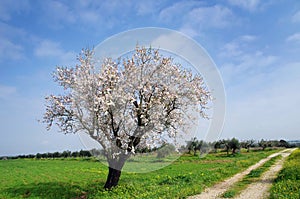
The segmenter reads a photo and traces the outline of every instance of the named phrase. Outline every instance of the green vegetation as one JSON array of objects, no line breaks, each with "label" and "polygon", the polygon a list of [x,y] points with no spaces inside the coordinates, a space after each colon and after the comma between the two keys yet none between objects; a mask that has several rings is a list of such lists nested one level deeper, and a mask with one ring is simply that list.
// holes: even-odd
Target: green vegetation
[{"label": "green vegetation", "polygon": [[[108,168],[93,158],[37,159],[26,159],[4,160],[0,161],[0,177],[1,181],[0,188],[0,198],[86,198],[182,198],[200,193],[205,187],[210,186],[219,181],[229,177],[241,171],[276,151],[260,151],[230,155],[226,155],[226,153],[219,153],[209,154],[203,158],[191,155],[184,155],[170,165],[162,169],[146,173],[123,172],[119,185],[110,191],[103,190],[103,186],[106,180]],[[133,160],[126,163],[126,167],[135,166],[136,162]],[[139,163],[139,167],[147,167],[150,165]],[[164,160],[157,162],[152,162],[152,164],[161,164]]]},{"label": "green vegetation", "polygon": [[215,152],[222,151],[226,151],[228,155],[231,150],[232,155],[244,149],[246,149],[248,153],[250,150],[260,150],[284,148],[292,148],[297,146],[300,144],[296,141],[290,143],[284,140],[262,140],[258,141],[251,139],[253,140],[245,140],[241,141],[236,138],[217,140],[219,141],[210,142],[206,142],[202,140],[199,140],[195,137],[190,140],[186,142],[186,146],[182,146],[182,150],[183,150],[191,154],[197,155],[197,150],[200,154],[204,154],[212,150],[212,148]]},{"label": "green vegetation", "polygon": [[300,197],[300,149],[297,149],[290,155],[285,163],[283,168],[280,172],[271,189],[270,199],[299,199]]},{"label": "green vegetation", "polygon": [[232,198],[241,193],[242,190],[246,189],[247,186],[252,183],[256,182],[261,177],[262,173],[263,173],[277,161],[282,156],[277,156],[272,158],[266,162],[261,166],[256,169],[251,170],[251,172],[247,175],[240,181],[236,183],[227,190],[222,196],[225,198]]}]

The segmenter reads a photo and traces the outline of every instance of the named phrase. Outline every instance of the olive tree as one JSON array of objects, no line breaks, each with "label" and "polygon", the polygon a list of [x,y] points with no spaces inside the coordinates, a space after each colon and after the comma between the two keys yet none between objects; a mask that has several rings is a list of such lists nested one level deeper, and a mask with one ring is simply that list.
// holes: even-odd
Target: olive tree
[{"label": "olive tree", "polygon": [[250,147],[253,147],[255,142],[255,140],[251,139],[252,140],[248,140],[240,142],[240,146],[243,148],[247,149],[247,153],[248,152],[250,151]]},{"label": "olive tree", "polygon": [[228,141],[229,148],[232,149],[232,154],[235,154],[237,149],[241,148],[240,147],[240,144],[238,139],[234,138],[232,138],[232,139]]},{"label": "olive tree", "polygon": [[51,95],[46,98],[46,109],[43,122],[47,124],[47,129],[56,124],[62,132],[67,133],[84,132],[101,145],[108,161],[109,173],[104,187],[109,189],[117,185],[120,177],[122,168],[129,157],[139,148],[151,148],[167,141],[171,143],[186,124],[187,118],[196,119],[187,113],[191,110],[196,110],[202,117],[206,118],[206,111],[211,95],[201,76],[183,68],[180,64],[175,64],[173,58],[164,56],[156,49],[141,47],[137,46],[130,58],[117,59],[107,58],[103,60],[100,66],[93,50],[85,49],[78,57],[79,64],[75,67],[58,67],[53,74],[54,80],[65,89],[61,95]]}]

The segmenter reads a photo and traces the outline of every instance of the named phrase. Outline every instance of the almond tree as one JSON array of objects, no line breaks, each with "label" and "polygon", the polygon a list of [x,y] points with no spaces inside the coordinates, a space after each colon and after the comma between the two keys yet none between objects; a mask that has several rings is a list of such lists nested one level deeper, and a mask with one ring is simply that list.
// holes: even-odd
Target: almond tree
[{"label": "almond tree", "polygon": [[104,187],[109,189],[117,185],[120,177],[122,168],[129,157],[139,148],[150,148],[174,140],[187,124],[187,118],[194,119],[187,113],[192,109],[198,111],[201,117],[206,117],[207,104],[211,99],[210,93],[205,85],[202,77],[182,68],[181,64],[174,64],[172,58],[162,56],[158,50],[137,46],[131,58],[119,59],[115,62],[112,58],[106,58],[99,68],[93,50],[86,49],[78,56],[79,64],[74,68],[58,67],[53,75],[55,81],[64,88],[64,93],[60,95],[51,95],[46,97],[47,103],[43,122],[47,124],[47,130],[55,123],[63,133],[85,132],[102,146],[109,165],[109,173]]}]

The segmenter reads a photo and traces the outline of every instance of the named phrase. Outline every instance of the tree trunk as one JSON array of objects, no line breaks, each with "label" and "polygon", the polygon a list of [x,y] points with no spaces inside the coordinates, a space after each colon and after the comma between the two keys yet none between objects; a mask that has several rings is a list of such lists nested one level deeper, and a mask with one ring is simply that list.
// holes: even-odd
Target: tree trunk
[{"label": "tree trunk", "polygon": [[107,180],[104,186],[105,189],[110,189],[118,185],[118,184],[121,174],[122,169],[126,161],[129,157],[129,155],[124,155],[124,154],[118,157],[120,158],[117,159],[108,159],[109,167],[109,172],[107,178]]},{"label": "tree trunk", "polygon": [[107,180],[104,187],[106,189],[111,189],[113,187],[117,186],[121,175],[121,170],[116,169],[109,167],[109,171],[108,175]]}]

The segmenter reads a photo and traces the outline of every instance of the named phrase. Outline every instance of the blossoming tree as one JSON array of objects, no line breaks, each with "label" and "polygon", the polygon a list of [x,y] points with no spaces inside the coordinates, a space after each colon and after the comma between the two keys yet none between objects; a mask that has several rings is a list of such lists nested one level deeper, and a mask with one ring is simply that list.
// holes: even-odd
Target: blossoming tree
[{"label": "blossoming tree", "polygon": [[116,63],[110,58],[105,59],[99,68],[93,50],[86,49],[78,56],[79,64],[74,68],[58,67],[53,76],[55,81],[64,88],[64,94],[46,96],[47,104],[43,122],[47,124],[48,130],[55,122],[62,132],[69,133],[84,132],[103,146],[109,167],[109,173],[104,187],[109,189],[117,185],[120,177],[122,168],[129,157],[139,148],[151,147],[161,143],[167,137],[169,142],[177,138],[178,133],[186,123],[186,118],[189,118],[188,110],[197,110],[201,117],[206,117],[205,110],[211,98],[210,94],[201,76],[193,74],[189,71],[182,68],[181,64],[175,64],[172,58],[162,56],[158,50],[137,46],[131,58],[118,59]]}]

